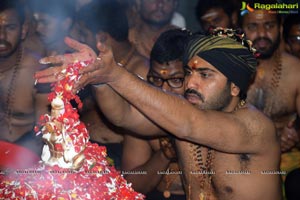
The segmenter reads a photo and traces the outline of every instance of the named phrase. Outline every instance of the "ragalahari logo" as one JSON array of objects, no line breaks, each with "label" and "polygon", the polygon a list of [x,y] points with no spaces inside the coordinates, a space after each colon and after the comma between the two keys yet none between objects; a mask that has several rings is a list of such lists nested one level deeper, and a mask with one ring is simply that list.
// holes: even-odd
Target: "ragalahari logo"
[{"label": "ragalahari logo", "polygon": [[250,7],[249,3],[247,3],[243,1],[242,2],[242,6],[240,10],[241,10],[240,15],[242,16],[250,12],[253,12],[255,10],[251,7]]}]

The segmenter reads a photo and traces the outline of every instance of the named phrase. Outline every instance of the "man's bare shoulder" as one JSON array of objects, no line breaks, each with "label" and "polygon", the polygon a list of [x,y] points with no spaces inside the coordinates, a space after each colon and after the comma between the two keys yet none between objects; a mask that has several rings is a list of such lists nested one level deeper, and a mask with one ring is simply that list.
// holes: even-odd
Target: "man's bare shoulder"
[{"label": "man's bare shoulder", "polygon": [[300,71],[300,59],[296,57],[285,52],[283,52],[282,55],[282,66],[283,70],[282,74],[284,82],[287,82],[290,88],[293,85],[299,88],[300,86],[300,81],[299,77]]},{"label": "man's bare shoulder", "polygon": [[241,109],[237,112],[236,113],[238,117],[245,125],[248,130],[249,130],[248,133],[252,136],[258,137],[260,141],[262,139],[266,140],[270,140],[270,139],[275,142],[277,140],[276,129],[271,119],[262,112],[256,108],[256,107],[251,104],[248,103],[246,107],[243,109]]},{"label": "man's bare shoulder", "polygon": [[40,69],[41,63],[40,65],[39,60],[41,57],[37,54],[36,54],[30,50],[26,48],[24,48],[22,58],[21,64],[22,68],[26,68],[28,70],[32,73]]},{"label": "man's bare shoulder", "polygon": [[293,74],[293,72],[300,72],[300,59],[288,53],[284,52],[282,54],[282,64],[284,68],[288,69],[289,74]]},{"label": "man's bare shoulder", "polygon": [[145,80],[149,69],[149,60],[138,52],[136,51],[135,51],[132,58],[128,64],[127,69],[127,70],[144,78]]}]

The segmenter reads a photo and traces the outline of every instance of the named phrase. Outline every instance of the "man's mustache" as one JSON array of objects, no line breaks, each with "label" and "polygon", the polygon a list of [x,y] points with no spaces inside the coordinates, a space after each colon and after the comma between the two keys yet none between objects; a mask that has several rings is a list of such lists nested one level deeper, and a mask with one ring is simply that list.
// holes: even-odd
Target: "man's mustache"
[{"label": "man's mustache", "polygon": [[193,89],[187,89],[184,93],[184,97],[186,97],[190,94],[196,95],[202,102],[204,102],[204,98],[202,94],[201,94],[197,91]]},{"label": "man's mustache", "polygon": [[262,40],[265,41],[266,41],[271,44],[272,44],[272,40],[268,39],[270,38],[264,37],[258,37],[260,38],[256,38],[253,42],[254,44]]},{"label": "man's mustache", "polygon": [[11,44],[5,40],[1,39],[0,40],[0,45],[2,46],[11,47]]}]

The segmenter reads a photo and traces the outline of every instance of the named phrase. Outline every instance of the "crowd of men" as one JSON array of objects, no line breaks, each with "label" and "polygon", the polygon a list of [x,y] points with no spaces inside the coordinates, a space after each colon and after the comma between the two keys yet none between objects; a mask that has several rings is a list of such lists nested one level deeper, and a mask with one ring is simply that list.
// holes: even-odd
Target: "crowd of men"
[{"label": "crowd of men", "polygon": [[[180,0],[116,0],[90,1],[30,0],[2,0],[0,6],[0,140],[23,146],[40,155],[43,144],[41,137],[35,135],[33,128],[40,115],[50,112],[47,96],[50,90],[50,83],[59,79],[58,73],[69,63],[79,60],[93,60],[91,64],[81,71],[82,76],[74,91],[78,91],[84,105],[80,113],[81,120],[87,124],[91,141],[107,147],[108,154],[117,169],[127,171],[146,171],[146,175],[128,173],[123,175],[138,192],[144,193],[149,200],[172,199],[228,199],[287,200],[300,199],[298,188],[300,180],[299,122],[300,110],[300,54],[300,14],[285,15],[261,9],[255,9],[241,16],[239,1],[199,0],[193,11],[199,22],[199,30],[192,32],[177,25],[189,20],[181,17],[177,11]],[[41,65],[40,58],[49,65]]]}]

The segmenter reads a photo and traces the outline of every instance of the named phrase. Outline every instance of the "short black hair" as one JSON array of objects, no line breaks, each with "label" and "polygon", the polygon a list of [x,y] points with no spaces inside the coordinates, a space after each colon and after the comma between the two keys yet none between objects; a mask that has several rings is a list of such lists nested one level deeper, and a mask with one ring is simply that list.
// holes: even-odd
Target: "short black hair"
[{"label": "short black hair", "polygon": [[300,14],[292,14],[288,16],[287,15],[287,19],[286,17],[283,24],[283,37],[286,43],[288,41],[289,33],[293,25],[300,25]]},{"label": "short black hair", "polygon": [[20,19],[20,24],[23,25],[25,21],[25,15],[24,6],[21,2],[20,0],[1,0],[0,7],[0,12],[2,12],[9,9],[12,9],[16,10],[16,11],[18,15],[19,21]]},{"label": "short black hair", "polygon": [[76,11],[75,8],[75,4],[73,0],[30,0],[30,5],[34,13],[35,12],[39,12],[47,14],[56,18],[63,18],[61,19],[69,18],[74,19]]},{"label": "short black hair", "polygon": [[128,40],[128,35],[129,27],[126,13],[122,5],[118,1],[114,0],[104,0],[100,1],[95,1],[95,2],[85,6],[81,9],[77,20],[81,20],[86,23],[86,27],[91,30],[95,34],[101,31],[106,32],[112,36],[115,40],[120,41],[118,42]]},{"label": "short black hair", "polygon": [[160,63],[160,64],[175,60],[182,60],[185,47],[192,34],[189,30],[185,29],[172,29],[161,33],[161,34],[156,41],[151,51],[150,56],[150,67],[151,69],[153,61]]},{"label": "short black hair", "polygon": [[216,8],[220,8],[224,10],[224,11],[228,16],[230,18],[236,9],[236,8],[235,4],[231,1],[225,0],[198,0],[198,2],[196,6],[196,17],[200,24],[202,24],[201,19],[201,18],[209,9]]}]

